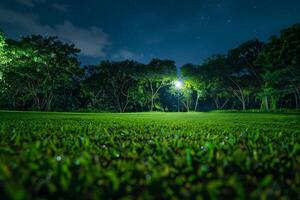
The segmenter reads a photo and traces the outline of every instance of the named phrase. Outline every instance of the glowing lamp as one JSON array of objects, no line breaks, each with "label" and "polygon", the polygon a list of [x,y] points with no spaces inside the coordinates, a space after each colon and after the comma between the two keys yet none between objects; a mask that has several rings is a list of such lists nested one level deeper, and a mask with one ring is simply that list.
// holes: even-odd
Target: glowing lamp
[{"label": "glowing lamp", "polygon": [[177,81],[175,82],[175,86],[177,89],[181,89],[183,87],[183,83],[181,81]]}]

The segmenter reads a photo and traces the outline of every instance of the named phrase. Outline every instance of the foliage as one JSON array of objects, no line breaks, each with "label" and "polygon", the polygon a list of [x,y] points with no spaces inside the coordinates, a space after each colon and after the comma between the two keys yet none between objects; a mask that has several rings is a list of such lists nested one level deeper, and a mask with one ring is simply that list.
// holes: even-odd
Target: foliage
[{"label": "foliage", "polygon": [[[275,105],[280,97],[281,98],[289,94],[294,94],[295,100],[295,107],[298,108],[300,100],[300,55],[300,39],[299,35],[300,31],[300,24],[296,24],[282,31],[279,37],[275,36],[271,37],[269,42],[265,46],[257,61],[257,65],[259,65],[263,68],[264,72],[263,80],[264,79],[263,91],[272,91],[272,93],[266,93],[262,92],[267,100],[271,98],[276,99]],[[268,101],[267,104],[271,104]]]},{"label": "foliage", "polygon": [[13,112],[0,112],[0,199],[29,199],[33,198],[54,199],[118,199],[122,198],[131,199],[221,199],[256,199],[260,198],[271,199],[294,199],[299,197],[300,157],[300,120],[299,115],[289,114],[223,113],[150,113],[110,114]]},{"label": "foliage", "polygon": [[4,34],[1,30],[0,28],[0,71],[2,67],[2,65],[6,64],[9,60],[7,56],[6,49],[6,43]]},{"label": "foliage", "polygon": [[140,80],[143,85],[145,90],[145,94],[150,97],[149,99],[150,107],[150,111],[153,111],[155,107],[155,100],[156,100],[161,89],[171,84],[176,78],[176,69],[175,62],[171,60],[152,59],[148,65],[146,67],[141,74]]},{"label": "foliage", "polygon": [[32,35],[34,36],[22,38],[22,40],[18,42],[10,40],[8,43],[9,47],[9,54],[12,60],[4,69],[3,76],[6,86],[9,89],[6,95],[7,101],[13,104],[13,107],[18,107],[18,103],[24,107],[29,106],[41,110],[51,110],[53,102],[57,102],[62,106],[67,107],[66,102],[72,100],[73,91],[76,87],[76,78],[80,75],[81,71],[76,56],[79,50],[74,47],[74,45],[64,44],[55,37],[50,37],[46,38],[38,35]]},{"label": "foliage", "polygon": [[3,76],[4,65],[7,63],[7,58],[5,48],[6,46],[5,37],[3,33],[0,28],[0,95],[4,92],[5,92],[6,89],[4,85]]},{"label": "foliage", "polygon": [[87,74],[83,82],[83,91],[87,93],[92,106],[97,106],[96,104],[112,105],[116,111],[122,112],[126,111],[129,101],[131,97],[131,90],[134,86],[137,80],[138,72],[142,66],[138,63],[130,60],[125,60],[127,61],[118,62],[102,61],[99,65],[95,66],[90,66],[87,68]]},{"label": "foliage", "polygon": [[[117,62],[111,61],[103,61],[96,65],[80,66],[77,55],[79,51],[74,45],[62,42],[55,37],[45,37],[38,35],[29,36],[16,41],[6,39],[0,30],[0,109],[23,110],[72,111],[79,110],[103,112],[178,111],[178,93],[180,93],[180,111],[200,111],[228,109],[246,110],[251,109],[260,109],[265,112],[280,109],[296,109],[300,107],[300,24],[296,24],[281,31],[280,35],[271,37],[265,44],[256,39],[249,40],[223,54],[212,55],[199,65],[187,64],[181,67],[175,65],[173,60],[155,58],[144,64],[131,60],[126,60]],[[173,88],[174,82],[179,79],[183,80],[185,86],[179,91]]]}]

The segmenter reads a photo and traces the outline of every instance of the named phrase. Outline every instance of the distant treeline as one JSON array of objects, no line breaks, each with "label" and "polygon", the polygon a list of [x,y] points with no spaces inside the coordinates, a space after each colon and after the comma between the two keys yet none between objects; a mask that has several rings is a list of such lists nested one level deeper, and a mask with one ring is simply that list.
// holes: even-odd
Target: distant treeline
[{"label": "distant treeline", "polygon": [[77,55],[80,51],[75,46],[61,41],[54,37],[45,37],[38,35],[24,37],[17,41],[5,38],[4,34],[0,32],[0,109],[56,111],[88,111],[121,112],[160,111],[178,111],[178,100],[181,111],[204,111],[216,109],[237,109],[244,110],[248,109],[275,110],[280,108],[293,109],[299,108],[300,102],[300,23],[281,31],[280,35],[271,37],[265,44],[257,39],[247,41],[223,54],[214,55],[208,58],[200,65],[186,64],[180,68],[184,86],[180,90],[174,86],[174,81],[178,80],[177,71],[174,61],[170,60],[153,59],[147,65],[130,60],[117,62],[103,61],[99,64],[81,67]]}]

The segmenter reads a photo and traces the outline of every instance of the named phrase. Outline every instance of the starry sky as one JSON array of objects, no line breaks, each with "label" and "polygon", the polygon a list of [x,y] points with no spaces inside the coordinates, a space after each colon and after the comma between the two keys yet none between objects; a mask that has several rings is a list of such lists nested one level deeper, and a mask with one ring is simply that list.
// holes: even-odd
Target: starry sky
[{"label": "starry sky", "polygon": [[176,61],[177,66],[189,63],[199,64],[210,55],[218,53],[224,53],[229,49],[234,47],[247,40],[257,38],[265,42],[272,34],[278,34],[280,30],[300,21],[300,0],[86,0],[82,1],[72,0],[0,0],[0,27],[5,33],[7,37],[16,39],[29,34],[56,35],[63,41],[74,43],[81,50],[80,59],[83,64],[95,64],[105,59],[114,60],[134,59],[140,62],[146,63],[152,58],[171,59]]}]

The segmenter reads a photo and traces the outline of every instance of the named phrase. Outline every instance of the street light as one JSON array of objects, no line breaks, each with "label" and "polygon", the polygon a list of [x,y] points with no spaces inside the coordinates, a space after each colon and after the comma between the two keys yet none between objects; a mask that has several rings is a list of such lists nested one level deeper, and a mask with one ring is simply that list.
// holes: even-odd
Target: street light
[{"label": "street light", "polygon": [[175,87],[178,91],[177,95],[178,99],[178,103],[177,101],[178,105],[177,103],[178,111],[179,112],[180,112],[179,99],[179,90],[182,89],[183,85],[182,81],[176,81],[175,83]]},{"label": "street light", "polygon": [[183,85],[184,84],[180,81],[176,81],[175,84],[176,89],[181,89]]}]

